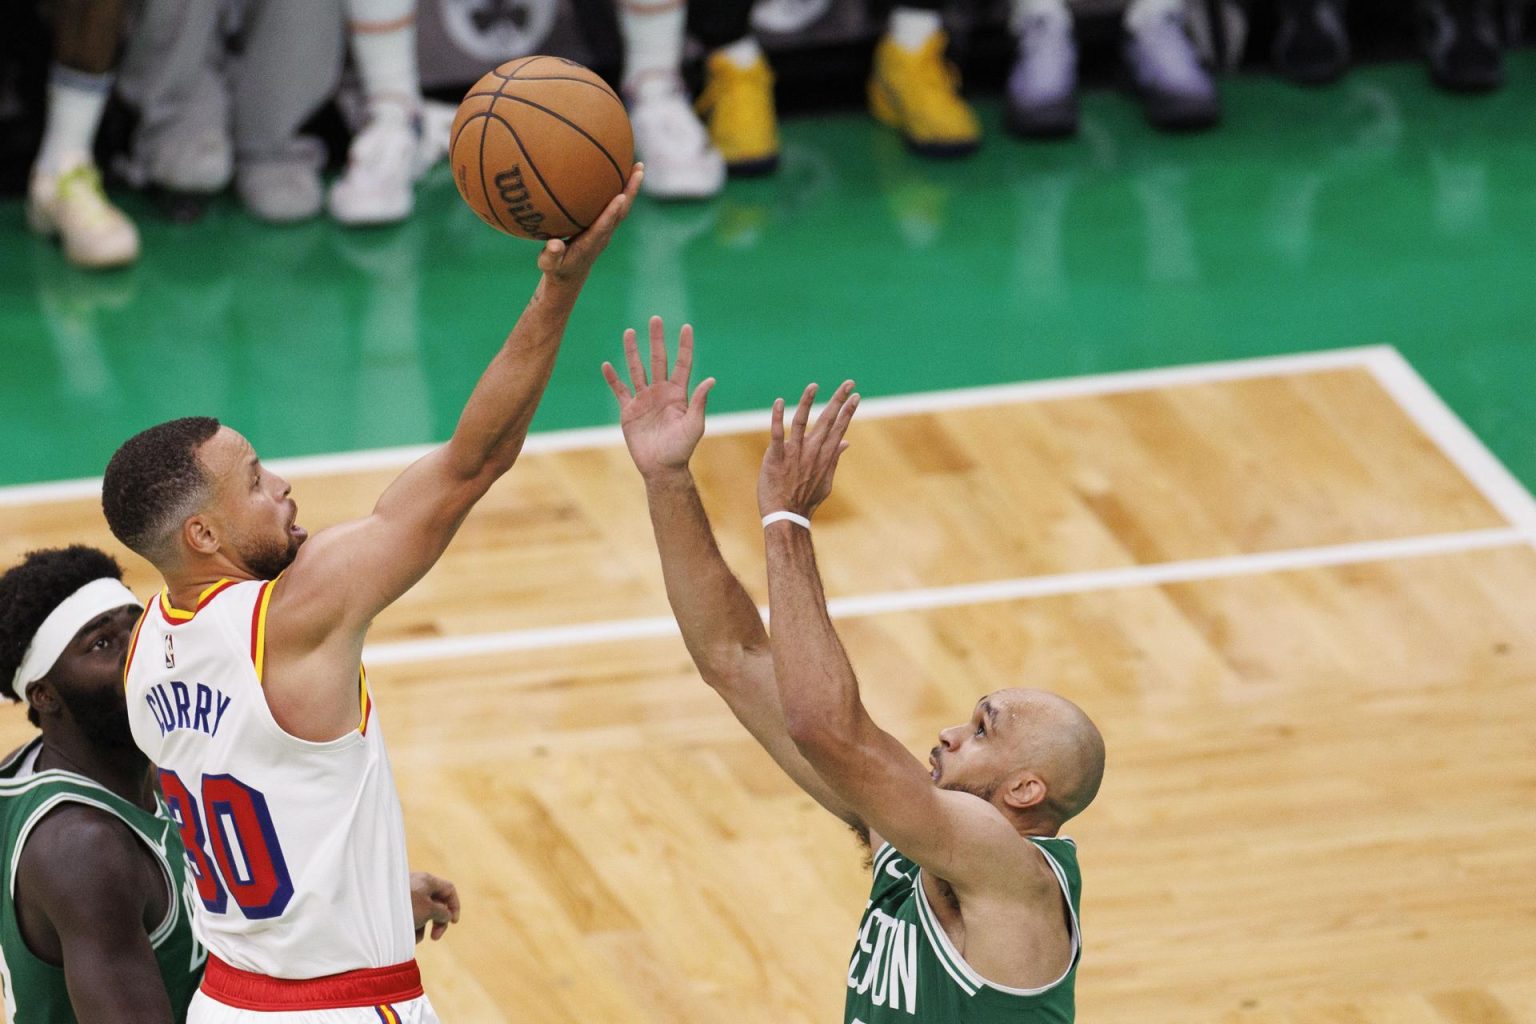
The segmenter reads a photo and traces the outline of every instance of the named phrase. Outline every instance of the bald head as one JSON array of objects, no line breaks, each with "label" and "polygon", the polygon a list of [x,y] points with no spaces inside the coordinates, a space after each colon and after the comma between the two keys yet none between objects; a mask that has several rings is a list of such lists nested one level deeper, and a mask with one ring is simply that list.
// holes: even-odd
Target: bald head
[{"label": "bald head", "polygon": [[1045,781],[1047,793],[1043,808],[1059,825],[1083,811],[1098,793],[1105,766],[1105,746],[1099,730],[1079,706],[1059,695],[1040,690],[1012,688],[999,691],[986,698],[1006,725],[997,734],[1010,738],[1017,769],[1032,771]]}]

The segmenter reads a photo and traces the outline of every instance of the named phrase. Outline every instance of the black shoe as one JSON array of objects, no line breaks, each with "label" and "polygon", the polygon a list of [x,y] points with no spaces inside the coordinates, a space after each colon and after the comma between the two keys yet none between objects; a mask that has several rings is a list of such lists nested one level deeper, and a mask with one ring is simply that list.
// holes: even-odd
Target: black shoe
[{"label": "black shoe", "polygon": [[1498,21],[1491,0],[1425,0],[1419,4],[1420,36],[1431,75],[1436,84],[1448,90],[1470,92],[1484,92],[1499,88],[1504,84],[1503,48]]},{"label": "black shoe", "polygon": [[1306,85],[1321,85],[1337,81],[1347,70],[1350,63],[1350,44],[1343,16],[1343,0],[1281,0],[1279,5],[1280,21],[1273,41],[1273,60],[1278,73],[1289,80]]}]

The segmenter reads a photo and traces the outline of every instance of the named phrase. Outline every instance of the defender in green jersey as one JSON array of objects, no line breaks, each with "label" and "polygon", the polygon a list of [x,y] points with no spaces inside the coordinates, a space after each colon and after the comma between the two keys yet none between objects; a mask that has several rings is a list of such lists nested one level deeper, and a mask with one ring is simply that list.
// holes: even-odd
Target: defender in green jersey
[{"label": "defender in green jersey", "polygon": [[942,731],[927,769],[871,719],[860,700],[857,680],[830,621],[810,540],[809,518],[827,496],[858,397],[845,382],[812,426],[813,385],[806,390],[787,427],[782,401],[774,406],[770,444],[757,485],[767,550],[772,639],[764,630],[757,608],[720,555],[688,465],[701,436],[710,378],[691,391],[692,330],[684,326],[670,374],[661,321],[651,318],[648,375],[633,330],[623,339],[631,387],[606,363],[603,372],[619,403],[626,445],[644,481],[669,601],[699,672],[779,765],[812,797],[855,829],[875,849],[873,886],[847,974],[845,1024],[1036,1024],[1074,1021],[1074,982],[1082,947],[1078,922],[1082,887],[1075,845],[1058,830],[1092,801],[1102,778],[1105,750],[1099,732],[1082,710],[1060,696],[1036,690],[1002,689],[979,700],[966,723]]},{"label": "defender in green jersey", "polygon": [[121,570],[109,556],[93,548],[75,547],[34,553],[0,578],[0,682],[9,696],[27,701],[29,717],[42,734],[0,763],[0,1021],[4,1024],[67,1024],[74,1021],[129,1021],[164,1024],[182,1021],[202,974],[206,953],[193,937],[186,860],[176,829],[158,795],[151,767],[130,736],[121,678],[123,660],[141,607],[121,582]]}]

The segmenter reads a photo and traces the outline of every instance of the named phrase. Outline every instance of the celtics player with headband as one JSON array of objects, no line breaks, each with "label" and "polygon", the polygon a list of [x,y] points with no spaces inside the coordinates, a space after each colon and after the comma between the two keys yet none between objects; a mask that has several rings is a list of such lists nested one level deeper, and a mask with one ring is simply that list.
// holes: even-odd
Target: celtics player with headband
[{"label": "celtics player with headband", "polygon": [[[176,824],[165,814],[151,765],[132,740],[122,679],[124,660],[142,604],[122,582],[122,570],[111,556],[92,547],[77,546],[33,552],[0,576],[0,681],[9,696],[23,702],[40,735],[0,761],[0,1020],[8,1024],[65,1024],[102,1021],[167,1024],[181,1023],[204,972],[206,952],[193,936],[191,902],[197,898]],[[459,912],[453,884],[425,873],[412,875],[412,905],[419,936],[429,923],[436,939]]]},{"label": "celtics player with headband", "polygon": [[194,940],[183,892],[187,865],[173,823],[161,813],[151,767],[130,736],[120,671],[131,630],[142,609],[112,558],[91,547],[34,552],[0,578],[0,677],[10,696],[27,704],[29,718],[42,734],[0,762],[0,1002],[6,1022],[131,1021],[155,1024],[182,1020],[202,973],[204,953]]},{"label": "celtics player with headband", "polygon": [[669,600],[697,669],[759,743],[802,788],[872,845],[874,877],[846,977],[845,1024],[1063,1022],[1074,1020],[1074,981],[1082,947],[1078,919],[1082,884],[1074,843],[1058,831],[1096,795],[1105,765],[1102,736],[1081,709],[1062,697],[1039,690],[1002,688],[979,699],[966,722],[941,731],[927,767],[871,719],[860,699],[858,682],[829,617],[811,542],[812,515],[828,495],[858,398],[847,381],[811,423],[815,385],[807,388],[786,427],[784,402],[776,402],[757,490],[766,543],[772,637],[765,631],[757,608],[721,556],[688,466],[702,433],[710,378],[691,390],[692,329],[684,326],[670,373],[661,320],[651,319],[648,373],[633,330],[623,338],[631,388],[608,363],[602,370],[619,403],[624,438],[645,485]]}]

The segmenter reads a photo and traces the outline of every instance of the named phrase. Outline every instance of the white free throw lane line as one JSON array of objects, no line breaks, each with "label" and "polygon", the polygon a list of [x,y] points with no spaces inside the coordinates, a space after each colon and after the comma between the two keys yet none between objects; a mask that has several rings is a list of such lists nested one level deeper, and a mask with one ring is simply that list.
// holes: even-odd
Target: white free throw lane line
[{"label": "white free throw lane line", "polygon": [[1536,545],[1536,498],[1499,460],[1396,349],[1382,345],[1367,352],[1368,365],[1379,383],[1421,430],[1507,520],[1524,531],[1528,542]]},{"label": "white free throw lane line", "polygon": [[[865,399],[859,409],[860,420],[930,413],[947,410],[1097,396],[1277,376],[1290,376],[1352,368],[1367,368],[1395,352],[1386,345],[1221,362]],[[269,467],[290,479],[401,468],[435,448],[433,444],[269,460]],[[0,508],[100,497],[100,477],[0,487]],[[621,445],[622,437],[617,425],[530,434],[523,451],[541,453]],[[761,410],[711,415],[707,429],[710,436],[761,432],[766,439],[769,407],[774,396],[765,396]],[[839,381],[821,381],[824,393]],[[594,386],[603,386],[594,373]],[[783,396],[792,402],[797,396]]]},{"label": "white free throw lane line", "polygon": [[[833,618],[851,618],[901,612],[929,610],[1118,589],[1197,582],[1318,568],[1353,565],[1525,545],[1531,540],[1521,528],[1500,528],[1135,566],[842,597],[828,601]],[[670,636],[678,632],[670,615],[553,627],[368,645],[363,660],[372,667]]]}]

